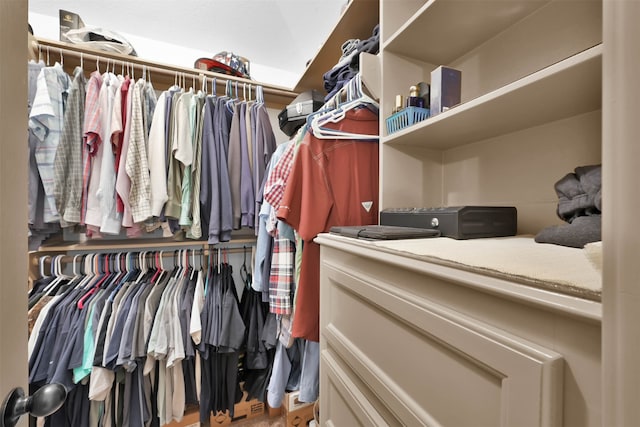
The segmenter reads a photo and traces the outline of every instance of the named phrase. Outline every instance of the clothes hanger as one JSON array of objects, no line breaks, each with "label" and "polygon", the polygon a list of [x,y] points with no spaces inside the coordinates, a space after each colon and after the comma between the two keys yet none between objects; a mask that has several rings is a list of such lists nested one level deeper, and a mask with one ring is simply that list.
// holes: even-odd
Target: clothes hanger
[{"label": "clothes hanger", "polygon": [[42,290],[42,295],[45,296],[50,294],[56,291],[60,283],[64,280],[68,278],[66,275],[61,274],[62,270],[61,263],[63,255],[58,255],[51,257],[47,255],[46,258],[51,258],[50,275],[45,277],[53,277],[52,281]]},{"label": "clothes hanger", "polygon": [[[337,107],[322,113],[313,116],[310,121],[310,127],[315,137],[319,139],[343,139],[366,140],[378,140],[380,136],[376,135],[360,134],[322,127],[329,123],[337,123],[344,119],[348,111],[364,106],[373,106],[377,109],[378,103],[363,91],[360,73],[358,74],[346,85],[345,91],[347,96],[347,101],[343,103],[337,103]],[[341,98],[341,90],[335,95]]]},{"label": "clothes hanger", "polygon": [[247,247],[243,245],[243,263],[240,269],[240,273],[241,279],[242,279],[246,289],[248,289],[251,287],[252,277],[251,273],[248,272],[246,263],[247,253]]},{"label": "clothes hanger", "polygon": [[230,80],[227,80],[226,83],[225,92],[225,96],[229,98],[231,98],[233,94],[233,90],[232,83]]},{"label": "clothes hanger", "polygon": [[195,249],[191,249],[191,270],[190,280],[193,280],[194,276],[199,269],[200,268],[196,268],[196,264],[195,255],[196,250]]},{"label": "clothes hanger", "polygon": [[[118,273],[111,274],[99,285],[101,286],[105,284],[104,288],[108,290],[110,293],[108,298],[113,301],[116,295],[125,283],[129,282],[132,277],[139,271],[133,267],[133,253],[128,252],[124,254],[125,260],[125,269],[119,268],[119,270],[125,270]],[[121,264],[119,260],[117,264]]]},{"label": "clothes hanger", "polygon": [[164,273],[164,269],[162,261],[163,251],[158,252],[156,251],[154,256],[155,260],[155,264],[156,270],[150,281],[150,283],[154,284],[157,283]]},{"label": "clothes hanger", "polygon": [[45,265],[46,259],[50,258],[52,257],[48,255],[44,255],[39,258],[39,269],[40,277],[42,278],[46,278],[51,277],[45,273]]},{"label": "clothes hanger", "polygon": [[256,102],[260,104],[264,104],[264,91],[262,86],[260,85],[259,84],[256,88]]},{"label": "clothes hanger", "polygon": [[72,272],[74,277],[79,277],[80,275],[80,273],[76,271],[77,261],[78,257],[82,256],[79,254],[78,254],[73,257],[72,266]]},{"label": "clothes hanger", "polygon": [[173,276],[171,276],[175,278],[179,277],[182,271],[181,259],[181,255],[180,250],[176,250],[173,255],[174,269]]},{"label": "clothes hanger", "polygon": [[[86,301],[90,298],[90,296],[96,293],[100,286],[103,282],[108,276],[109,271],[108,264],[108,255],[105,255],[105,263],[104,274],[100,274],[95,276],[96,280],[90,280],[83,286],[91,285],[88,290],[77,302],[77,309],[82,310]],[[99,260],[100,256],[96,254],[95,259],[95,266],[96,270],[99,270]]]},{"label": "clothes hanger", "polygon": [[190,267],[188,253],[188,249],[182,249],[180,255],[182,267],[182,276],[185,277],[188,275],[190,271]]},{"label": "clothes hanger", "polygon": [[134,283],[138,284],[146,274],[148,270],[148,268],[146,258],[149,252],[148,251],[144,251],[139,253],[139,257],[138,258],[140,267],[140,271]]},{"label": "clothes hanger", "polygon": [[57,285],[61,281],[67,277],[60,274],[62,268],[58,266],[61,264],[61,259],[62,255],[56,255],[54,256],[46,256],[46,258],[50,258],[50,268],[48,277],[53,277],[52,281],[45,287],[43,291],[45,295],[51,292]]},{"label": "clothes hanger", "polygon": [[213,256],[212,251],[210,246],[207,252],[206,273],[204,279],[204,294],[206,297],[209,287],[210,280],[213,270],[213,259],[212,261]]},{"label": "clothes hanger", "polygon": [[313,112],[308,115],[306,119],[306,126],[310,129],[313,120],[320,115],[329,113],[336,108],[337,108],[341,98],[342,97],[351,81],[346,85],[342,87],[337,93],[328,100],[320,107],[318,111]]}]

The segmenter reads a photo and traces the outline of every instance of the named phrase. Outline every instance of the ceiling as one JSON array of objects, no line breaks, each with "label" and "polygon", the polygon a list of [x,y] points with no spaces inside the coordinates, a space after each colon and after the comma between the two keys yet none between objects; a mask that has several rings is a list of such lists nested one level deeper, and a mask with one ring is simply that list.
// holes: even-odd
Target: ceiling
[{"label": "ceiling", "polygon": [[[221,51],[232,51],[251,60],[252,78],[271,83],[275,80],[283,80],[275,83],[292,87],[303,72],[307,61],[312,59],[335,25],[347,0],[106,0],[29,0],[29,21],[33,24],[35,36],[58,39],[58,18],[60,9],[77,13],[87,26],[100,27],[122,34],[134,46],[140,57],[184,66],[193,64],[196,55],[210,57]],[[189,51],[189,64],[181,64],[179,58],[183,50]],[[158,43],[169,48],[146,49],[145,44]],[[272,77],[260,78],[259,74]]]}]

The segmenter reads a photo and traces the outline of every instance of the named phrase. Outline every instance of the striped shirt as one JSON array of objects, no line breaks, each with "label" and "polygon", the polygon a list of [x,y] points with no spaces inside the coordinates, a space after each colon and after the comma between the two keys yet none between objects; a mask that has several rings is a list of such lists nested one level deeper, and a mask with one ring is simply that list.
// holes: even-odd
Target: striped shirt
[{"label": "striped shirt", "polygon": [[63,130],[60,142],[57,149],[54,164],[54,193],[57,209],[60,216],[60,223],[64,227],[79,223],[81,219],[83,174],[83,131],[86,88],[86,80],[82,69],[77,67],[74,72],[74,79],[70,90],[65,113]]},{"label": "striped shirt", "polygon": [[143,79],[139,79],[134,86],[133,90],[131,122],[131,131],[126,163],[126,171],[131,181],[131,185],[129,197],[129,201],[134,222],[142,222],[151,216],[150,195],[150,181],[148,159],[146,147],[146,132],[143,114],[143,96],[142,92],[145,83]]},{"label": "striped shirt", "polygon": [[292,169],[297,149],[307,133],[304,125],[294,137],[288,145],[285,151],[275,165],[272,171],[268,176],[264,188],[264,198],[276,211],[281,203],[289,176]]},{"label": "striped shirt", "polygon": [[67,96],[70,85],[70,78],[63,70],[59,63],[52,67],[44,67],[38,77],[36,93],[33,106],[31,110],[29,125],[39,141],[35,151],[36,162],[45,193],[44,222],[57,222],[59,218],[58,211],[56,207],[54,191],[54,162],[62,131],[64,118],[64,110]]},{"label": "striped shirt", "polygon": [[291,294],[291,290],[294,285],[295,253],[295,246],[292,241],[279,235],[276,228],[276,234],[273,245],[269,283],[269,302],[270,312],[277,314],[288,315],[292,313]]}]

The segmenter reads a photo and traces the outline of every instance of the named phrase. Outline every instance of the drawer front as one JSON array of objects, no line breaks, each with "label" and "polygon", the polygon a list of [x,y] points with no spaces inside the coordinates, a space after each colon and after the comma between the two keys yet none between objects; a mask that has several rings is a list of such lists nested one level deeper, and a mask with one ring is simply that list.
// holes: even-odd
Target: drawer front
[{"label": "drawer front", "polygon": [[[376,413],[390,425],[499,426],[552,426],[562,424],[562,383],[564,362],[560,354],[495,327],[480,322],[464,314],[376,278],[374,262],[369,273],[359,270],[356,276],[337,259],[323,257],[321,273],[321,346],[322,350],[321,389],[323,403],[327,400],[324,388],[335,375],[333,366],[349,366],[344,371],[350,373],[352,385],[359,389],[359,396],[375,408]],[[322,416],[330,420],[338,403],[323,406]],[[362,425],[378,425],[369,420]],[[332,387],[329,400],[334,399]]]}]

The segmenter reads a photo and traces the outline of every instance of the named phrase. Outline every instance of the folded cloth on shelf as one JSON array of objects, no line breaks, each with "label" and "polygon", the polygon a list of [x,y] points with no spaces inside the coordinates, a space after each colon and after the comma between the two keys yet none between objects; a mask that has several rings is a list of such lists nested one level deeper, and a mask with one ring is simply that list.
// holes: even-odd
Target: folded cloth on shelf
[{"label": "folded cloth on shelf", "polygon": [[356,55],[352,55],[351,66],[359,67],[358,57],[360,53],[366,53],[377,54],[379,51],[379,24],[375,26],[371,37],[365,40],[359,42],[356,51]]},{"label": "folded cloth on shelf", "polygon": [[598,272],[602,273],[602,241],[596,241],[598,242],[587,243],[584,247],[585,254],[587,258]]},{"label": "folded cloth on shelf", "polygon": [[323,75],[324,87],[328,94],[325,98],[325,102],[338,92],[345,84],[359,72],[359,55],[363,52],[377,54],[379,50],[379,24],[374,27],[372,32],[372,36],[365,40],[351,39],[345,41],[341,47],[342,55],[338,63]]},{"label": "folded cloth on shelf", "polygon": [[601,241],[601,211],[602,207],[601,184],[601,165],[590,165],[575,168],[574,173],[569,173],[555,183],[554,187],[559,199],[557,210],[558,217],[569,224],[550,226],[540,231],[535,237],[535,241],[539,243],[550,243],[569,247],[582,248],[588,243]]},{"label": "folded cloth on shelf", "polygon": [[362,41],[359,39],[349,39],[343,43],[341,47],[342,55],[337,64],[332,68],[338,68],[344,65],[348,65],[351,61],[354,55],[358,54],[358,47]]},{"label": "folded cloth on shelf", "polygon": [[330,70],[329,72],[325,73],[324,83],[324,87],[327,92],[327,94],[324,99],[325,103],[327,101],[334,95],[350,80],[356,75],[358,71],[351,68],[350,65],[346,64],[339,68]]},{"label": "folded cloth on shelf", "polygon": [[582,248],[588,243],[596,242],[601,240],[601,215],[593,215],[589,216],[581,216],[576,218],[569,224],[557,225],[548,227],[540,231],[535,237],[536,243],[548,243],[577,248]]},{"label": "folded cloth on shelf", "polygon": [[584,166],[577,167],[574,173],[570,173],[566,175],[555,184],[555,189],[559,199],[557,212],[559,217],[565,221],[570,222],[577,217],[601,213],[601,165]]}]

